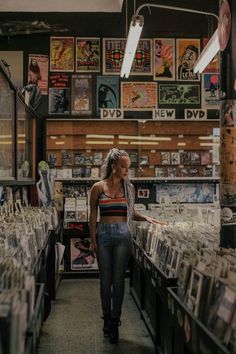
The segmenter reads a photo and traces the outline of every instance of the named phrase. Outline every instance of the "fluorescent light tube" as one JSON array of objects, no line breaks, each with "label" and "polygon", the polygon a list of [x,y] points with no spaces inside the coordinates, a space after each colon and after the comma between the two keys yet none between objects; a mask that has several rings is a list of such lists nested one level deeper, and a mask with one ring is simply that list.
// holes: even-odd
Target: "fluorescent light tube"
[{"label": "fluorescent light tube", "polygon": [[158,142],[143,141],[132,141],[131,140],[130,145],[153,145],[155,146],[159,144]]},{"label": "fluorescent light tube", "polygon": [[154,141],[170,141],[173,139],[170,137],[161,137],[145,136],[135,136],[123,135],[119,135],[118,138],[121,139],[126,139],[137,140]]},{"label": "fluorescent light tube", "polygon": [[201,140],[209,140],[213,139],[214,140],[218,140],[219,142],[220,138],[221,137],[211,136],[199,136],[198,139]]},{"label": "fluorescent light tube", "polygon": [[87,133],[86,138],[100,138],[104,139],[105,138],[109,138],[114,139],[114,135],[107,135],[103,134],[105,135],[99,134],[88,134]]},{"label": "fluorescent light tube", "polygon": [[194,73],[202,73],[203,71],[212,60],[216,54],[217,54],[220,49],[220,46],[218,36],[218,28],[214,33],[201,53],[194,66]]},{"label": "fluorescent light tube", "polygon": [[100,145],[112,145],[115,143],[112,141],[108,142],[106,141],[102,141],[98,140],[100,141],[86,141],[86,144],[93,145],[91,144]]},{"label": "fluorescent light tube", "polygon": [[0,139],[11,138],[12,138],[12,135],[0,135]]},{"label": "fluorescent light tube", "polygon": [[214,142],[210,143],[200,143],[200,146],[218,146],[221,144],[218,142]]},{"label": "fluorescent light tube", "polygon": [[134,15],[131,22],[130,26],[127,40],[125,50],[125,52],[122,64],[120,76],[128,78],[130,73],[131,68],[134,58],[137,47],[140,37],[144,23],[144,19],[142,15]]}]

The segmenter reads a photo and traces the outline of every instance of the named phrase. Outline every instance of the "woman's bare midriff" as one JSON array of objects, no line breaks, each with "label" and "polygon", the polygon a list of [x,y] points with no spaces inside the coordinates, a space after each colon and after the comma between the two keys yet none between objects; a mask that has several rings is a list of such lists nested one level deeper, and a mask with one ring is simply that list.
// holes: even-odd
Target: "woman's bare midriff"
[{"label": "woman's bare midriff", "polygon": [[126,217],[118,216],[113,216],[115,217],[110,216],[108,217],[104,216],[100,218],[100,223],[106,223],[110,224],[115,223],[127,222],[127,218]]}]

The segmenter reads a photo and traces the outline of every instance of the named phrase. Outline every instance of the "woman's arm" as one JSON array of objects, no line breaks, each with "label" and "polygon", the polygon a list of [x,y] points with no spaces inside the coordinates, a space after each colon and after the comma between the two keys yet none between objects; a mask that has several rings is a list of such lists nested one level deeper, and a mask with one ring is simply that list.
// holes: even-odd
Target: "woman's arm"
[{"label": "woman's arm", "polygon": [[99,184],[95,183],[92,188],[90,192],[90,210],[89,225],[89,229],[91,240],[91,244],[90,249],[93,251],[95,251],[97,246],[96,241],[96,228],[97,216],[98,200],[100,193],[100,191]]},{"label": "woman's arm", "polygon": [[[135,208],[134,207],[133,214],[133,220],[138,221],[146,221],[150,223],[155,224],[166,225],[166,222],[159,221],[147,215],[142,214],[139,212],[135,210]],[[134,201],[135,199],[135,189],[133,185],[132,186],[134,197]]]},{"label": "woman's arm", "polygon": [[142,214],[134,210],[134,214],[132,215],[134,215],[133,219],[136,221],[146,221],[150,223],[155,224],[166,225],[166,222],[164,222],[157,220],[156,219],[151,217],[147,215]]}]

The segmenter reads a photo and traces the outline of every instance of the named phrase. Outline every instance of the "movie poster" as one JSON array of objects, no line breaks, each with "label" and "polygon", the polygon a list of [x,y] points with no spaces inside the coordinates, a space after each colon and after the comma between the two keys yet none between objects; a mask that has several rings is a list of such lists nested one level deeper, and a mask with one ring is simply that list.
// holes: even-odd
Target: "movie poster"
[{"label": "movie poster", "polygon": [[214,203],[214,184],[206,183],[196,183],[192,184],[186,183],[177,183],[179,184],[171,183],[167,183],[163,184],[156,184],[156,203],[162,203],[162,199],[168,198],[171,203]]},{"label": "movie poster", "polygon": [[38,86],[42,95],[47,95],[48,93],[48,75],[49,59],[47,55],[29,54],[28,69],[28,84],[33,84]]},{"label": "movie poster", "polygon": [[210,109],[219,109],[220,100],[219,93],[220,95],[219,88],[219,74],[215,73],[203,73],[202,76],[202,107]]},{"label": "movie poster", "polygon": [[177,44],[176,52],[177,58],[176,75],[177,81],[199,81],[200,79],[200,75],[195,73],[193,69],[198,57],[200,53],[200,40],[198,39],[177,39],[176,46]]},{"label": "movie poster", "polygon": [[[125,51],[126,39],[116,38],[103,38],[103,74],[118,75],[120,74],[123,59]],[[152,75],[152,39],[140,39],[137,48],[130,74],[133,75]]]},{"label": "movie poster", "polygon": [[71,80],[71,114],[74,115],[92,115],[92,75],[79,75],[73,74]]},{"label": "movie poster", "polygon": [[121,82],[121,108],[125,110],[151,110],[156,108],[157,100],[157,84],[152,82]]},{"label": "movie poster", "polygon": [[[204,70],[203,73],[219,73],[220,56],[219,53],[218,53],[207,66]],[[208,38],[203,38],[203,48],[205,47],[209,40]]]},{"label": "movie poster", "polygon": [[53,74],[50,74],[49,81],[49,114],[59,114],[68,115],[70,112],[70,86],[69,75],[65,73],[57,73]]},{"label": "movie poster", "polygon": [[158,86],[158,104],[161,105],[198,105],[201,103],[200,92],[200,85],[196,84],[168,84],[160,83]]},{"label": "movie poster", "polygon": [[76,40],[76,72],[100,72],[100,38],[83,38],[77,37]]},{"label": "movie poster", "polygon": [[119,108],[119,77],[109,76],[97,76],[97,115],[99,116],[100,112],[100,108]]},{"label": "movie poster", "polygon": [[168,81],[175,80],[175,40],[172,38],[154,38],[154,54],[153,58],[154,66],[154,70],[153,79],[159,81],[163,80]]},{"label": "movie poster", "polygon": [[71,270],[77,270],[83,268],[98,269],[97,261],[94,252],[93,252],[89,249],[90,247],[90,242],[91,244],[90,238],[71,238],[70,241],[70,250]]},{"label": "movie poster", "polygon": [[57,72],[73,72],[74,70],[74,37],[50,37],[50,71]]}]

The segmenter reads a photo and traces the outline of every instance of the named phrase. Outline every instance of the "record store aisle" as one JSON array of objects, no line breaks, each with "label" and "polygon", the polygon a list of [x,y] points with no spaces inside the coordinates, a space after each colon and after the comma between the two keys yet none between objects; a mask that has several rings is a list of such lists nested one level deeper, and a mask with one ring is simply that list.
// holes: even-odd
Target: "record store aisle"
[{"label": "record store aisle", "polygon": [[57,300],[53,303],[50,315],[43,325],[38,350],[38,354],[109,354],[113,353],[122,354],[154,354],[155,352],[153,344],[134,302],[129,293],[129,285],[127,279],[125,297],[122,316],[121,320],[122,324],[120,328],[120,339],[118,344],[110,344],[108,339],[103,337],[100,305],[99,286],[99,279],[71,279],[69,280],[62,280],[57,296]]}]

